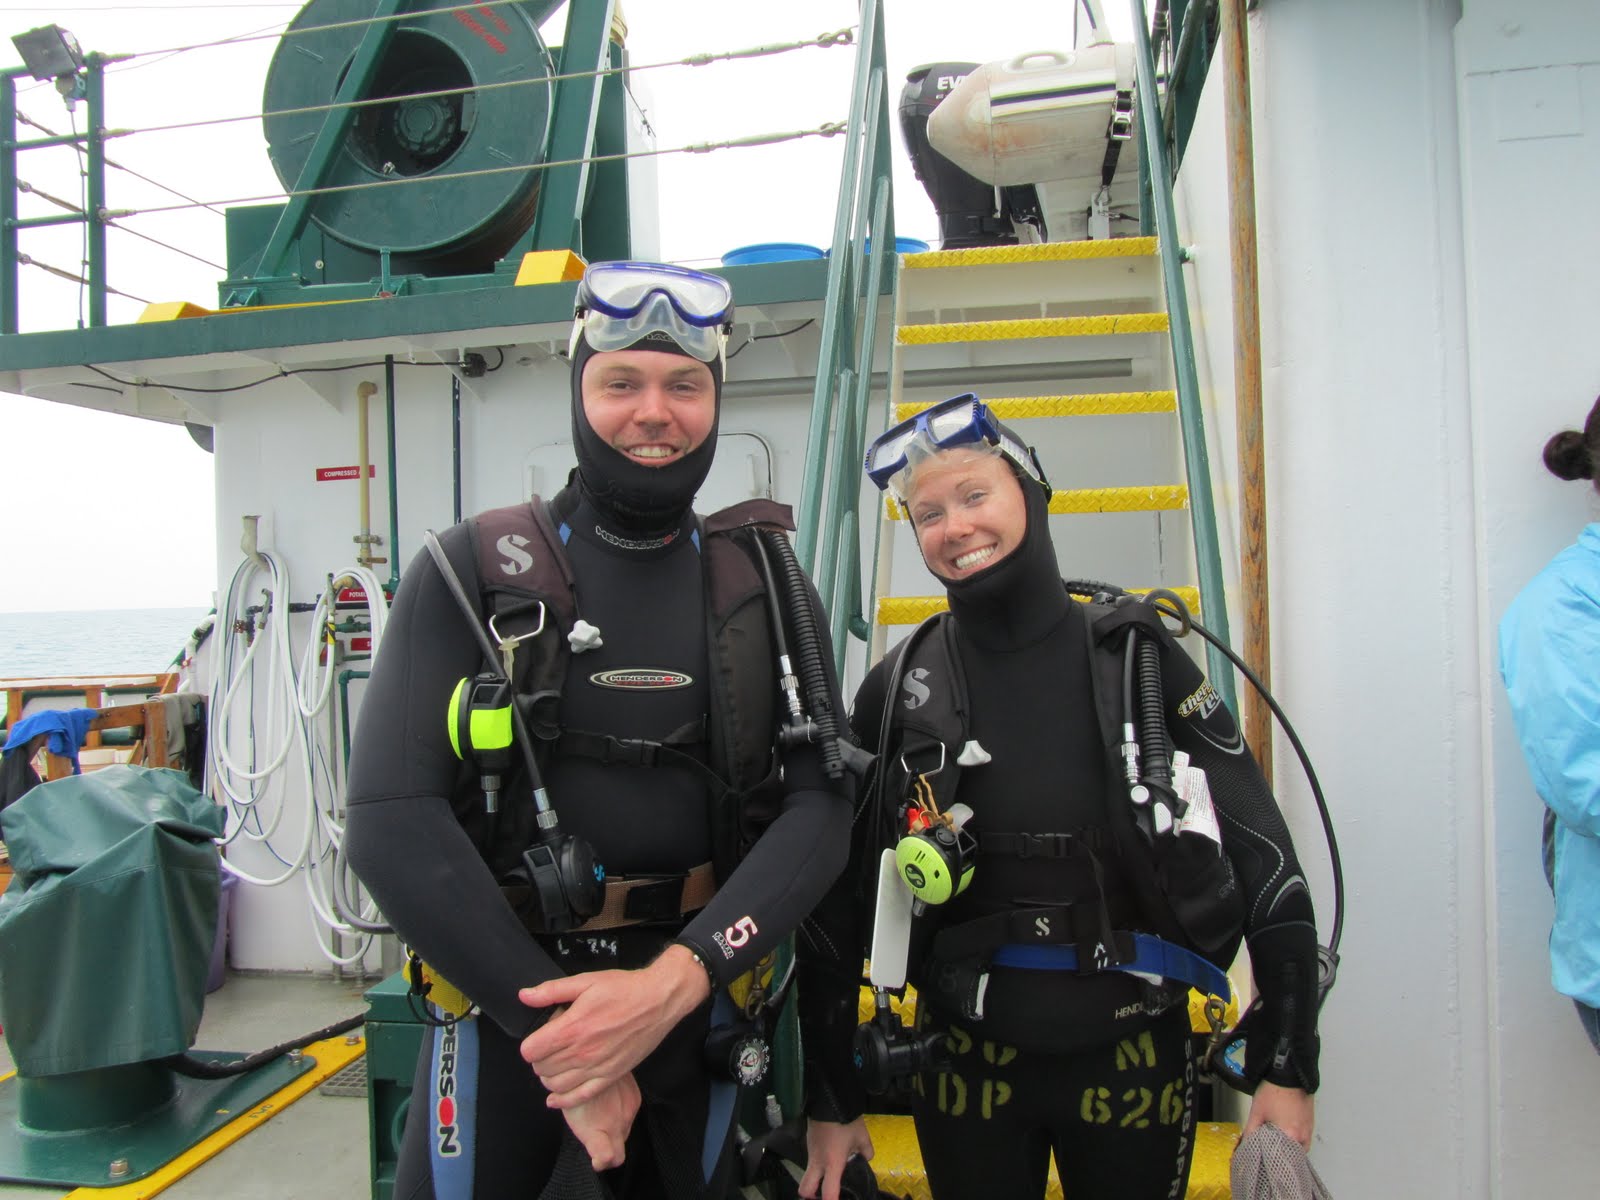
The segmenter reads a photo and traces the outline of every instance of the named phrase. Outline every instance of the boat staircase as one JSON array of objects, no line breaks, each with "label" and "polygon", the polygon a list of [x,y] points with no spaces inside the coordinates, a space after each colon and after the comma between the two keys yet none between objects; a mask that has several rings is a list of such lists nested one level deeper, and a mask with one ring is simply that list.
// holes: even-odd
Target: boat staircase
[{"label": "boat staircase", "polygon": [[[1171,148],[1183,141],[1204,76],[1207,4],[1160,3],[1153,48],[1141,0],[1134,0],[1139,97],[1156,96],[1156,56],[1164,51],[1164,104],[1141,104],[1138,146],[1144,199],[1139,236],[894,255],[881,8],[877,0],[863,0],[849,142],[842,177],[797,545],[831,613],[836,662],[848,690],[908,627],[945,608],[896,503],[864,485],[860,464],[869,438],[948,396],[974,390],[1038,451],[1052,483],[1052,533],[1065,577],[1174,591],[1226,643],[1228,630],[1211,482],[1172,193]],[[910,1116],[882,1111],[867,1115],[880,1187],[894,1195],[930,1195]],[[1237,1124],[1200,1121],[1187,1197],[1226,1197]],[[1208,673],[1228,704],[1234,704],[1232,667],[1208,651]],[[1190,995],[1196,1037],[1207,1032],[1202,997]],[[895,1007],[911,1021],[916,997],[910,991]],[[873,1017],[871,991],[862,988],[861,1021]],[[1053,1162],[1047,1196],[1062,1195]]]}]

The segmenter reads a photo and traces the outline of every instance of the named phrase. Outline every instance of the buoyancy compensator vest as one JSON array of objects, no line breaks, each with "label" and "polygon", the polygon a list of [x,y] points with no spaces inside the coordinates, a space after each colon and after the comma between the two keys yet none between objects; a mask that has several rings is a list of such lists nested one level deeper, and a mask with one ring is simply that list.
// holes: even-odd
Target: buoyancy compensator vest
[{"label": "buoyancy compensator vest", "polygon": [[[1152,639],[1162,652],[1178,652],[1152,606],[1135,600],[1118,604],[1095,600],[1084,605],[1094,707],[1107,761],[1105,825],[1060,832],[984,834],[980,818],[967,826],[978,854],[1062,859],[1090,869],[1098,882],[1100,860],[1114,855],[1137,916],[1138,929],[1113,931],[1102,893],[1096,911],[1077,911],[1047,940],[1077,951],[1072,968],[1082,973],[1111,968],[1158,974],[1211,992],[1236,954],[1243,935],[1244,899],[1230,862],[1216,841],[1169,831],[1152,837],[1130,800],[1126,772],[1126,685],[1160,688],[1160,679],[1141,679],[1129,669],[1128,638]],[[880,823],[876,844],[893,846],[906,832],[906,802],[920,786],[931,790],[934,810],[946,813],[957,800],[962,771],[981,768],[988,754],[972,739],[968,692],[948,613],[925,620],[902,644],[892,667],[878,750],[879,786],[886,790],[874,808]],[[934,954],[981,955],[985,970],[995,951],[1026,939],[1015,931],[1035,929],[1032,910],[1020,907],[1017,912],[982,918],[942,930],[932,945]],[[921,680],[917,695],[927,697],[913,709],[896,701],[900,679]],[[1171,759],[1169,743],[1155,750]],[[1045,965],[1022,958],[1016,965]]]},{"label": "buoyancy compensator vest", "polygon": [[[757,529],[794,530],[790,508],[768,500],[750,500],[697,520],[704,579],[711,695],[708,722],[654,741],[565,728],[561,721],[560,698],[574,637],[583,638],[575,576],[547,504],[536,496],[530,502],[486,511],[470,519],[479,595],[497,638],[517,642],[508,673],[541,762],[556,754],[583,754],[609,762],[642,766],[664,761],[694,769],[707,782],[714,880],[720,886],[763,830],[777,817],[781,798],[776,751],[779,688],[765,587],[755,559]],[[513,868],[531,833],[531,818],[513,807],[501,820],[493,845],[483,849],[497,877]],[[542,620],[554,626],[518,642]]]}]

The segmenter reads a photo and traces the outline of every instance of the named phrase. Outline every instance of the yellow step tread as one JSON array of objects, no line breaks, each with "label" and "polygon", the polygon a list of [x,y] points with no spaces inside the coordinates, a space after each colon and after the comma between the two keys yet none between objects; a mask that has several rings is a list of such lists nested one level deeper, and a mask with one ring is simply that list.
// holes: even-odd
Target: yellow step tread
[{"label": "yellow step tread", "polygon": [[[875,618],[876,624],[888,626],[917,624],[938,612],[947,611],[948,605],[945,595],[881,597],[877,601]],[[1202,614],[1198,587],[1180,586],[1167,589],[1176,593],[1195,617]],[[1131,592],[1142,594],[1152,589],[1144,588],[1130,588]]]},{"label": "yellow step tread", "polygon": [[[1176,412],[1176,392],[1171,390],[1069,394],[988,399],[984,403],[998,419],[1005,421],[1023,419],[1071,416],[1138,414]],[[895,422],[906,420],[940,402],[901,402],[894,407]]]},{"label": "yellow step tread", "polygon": [[902,256],[902,265],[907,269],[934,269],[977,266],[1101,259],[1120,257],[1151,257],[1157,253],[1157,239],[1153,237],[1134,237],[1103,240],[996,246],[921,252]]},{"label": "yellow step tread", "polygon": [[[913,1200],[932,1200],[911,1116],[867,1115],[865,1121],[875,1149],[871,1163],[881,1190]],[[1231,1194],[1230,1170],[1232,1153],[1239,1140],[1240,1126],[1225,1122],[1200,1122],[1197,1127],[1186,1200],[1228,1200]],[[1045,1200],[1062,1200],[1063,1194],[1055,1162],[1052,1157]]]},{"label": "yellow step tread", "polygon": [[[1052,515],[1122,512],[1166,511],[1183,509],[1188,505],[1187,486],[1180,484],[1164,484],[1056,490],[1049,501],[1049,510]],[[904,507],[890,497],[885,496],[886,513],[891,521],[905,520]]]},{"label": "yellow step tread", "polygon": [[1061,317],[1048,317],[970,322],[958,322],[906,325],[896,328],[896,339],[900,345],[920,345],[1056,337],[1095,336],[1168,332],[1169,326],[1168,314],[1157,312]]}]

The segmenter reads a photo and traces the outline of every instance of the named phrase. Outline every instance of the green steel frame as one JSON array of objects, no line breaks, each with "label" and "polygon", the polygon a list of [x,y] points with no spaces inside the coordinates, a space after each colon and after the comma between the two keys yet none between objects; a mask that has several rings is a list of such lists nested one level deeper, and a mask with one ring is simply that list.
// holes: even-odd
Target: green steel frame
[{"label": "green steel frame", "polygon": [[[567,79],[557,84],[546,161],[573,164],[547,169],[541,181],[535,219],[527,250],[572,249],[583,253],[582,220],[592,165],[584,160],[593,153],[603,91],[601,76],[591,75],[583,78]],[[559,74],[603,71],[611,65],[608,46],[615,0],[599,0],[590,4],[572,3],[558,66]]]},{"label": "green steel frame", "polygon": [[[1162,85],[1161,126],[1165,153],[1173,178],[1179,169],[1191,133],[1216,40],[1213,19],[1216,12],[1216,0],[1156,0],[1151,25],[1142,27],[1151,29],[1152,53],[1157,66],[1157,82]],[[1143,155],[1140,162],[1141,207],[1141,234],[1148,236],[1154,233],[1151,175]]]},{"label": "green steel frame", "polygon": [[[20,263],[19,229],[68,224],[86,224],[88,319],[90,328],[106,325],[107,291],[106,269],[104,56],[90,53],[78,81],[87,111],[87,129],[83,133],[22,140],[16,104],[16,79],[30,75],[26,68],[0,69],[0,335],[17,333],[20,307],[18,267]],[[85,208],[56,216],[25,218],[19,216],[19,195],[22,188],[18,173],[18,156],[21,151],[62,145],[81,146],[85,152]]]},{"label": "green steel frame", "polygon": [[[1158,96],[1156,66],[1143,0],[1130,0],[1134,21],[1137,102],[1141,124],[1140,154],[1143,179],[1160,182],[1147,195],[1159,242],[1167,305],[1193,534],[1202,605],[1207,624],[1222,642],[1231,644],[1207,448],[1187,298],[1171,183],[1174,173],[1169,167]],[[1233,668],[1221,651],[1207,645],[1208,676],[1230,709],[1236,710]]]},{"label": "green steel frame", "polygon": [[878,0],[862,0],[857,58],[827,285],[819,357],[797,519],[797,554],[812,576],[831,618],[836,668],[843,673],[847,633],[865,641],[869,631],[863,608],[859,547],[861,535],[859,464],[864,452],[872,369],[884,296],[892,297],[895,281],[889,273],[894,249],[891,158],[882,11]]}]

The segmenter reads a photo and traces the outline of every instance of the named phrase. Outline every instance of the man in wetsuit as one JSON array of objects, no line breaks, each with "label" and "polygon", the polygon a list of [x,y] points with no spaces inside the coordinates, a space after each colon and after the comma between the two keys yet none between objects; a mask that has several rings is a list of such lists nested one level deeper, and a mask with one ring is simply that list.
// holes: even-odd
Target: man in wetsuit
[{"label": "man in wetsuit", "polygon": [[[713,998],[786,938],[844,865],[850,803],[809,745],[773,754],[776,721],[758,731],[773,813],[761,833],[708,885],[726,819],[708,768],[749,742],[753,714],[729,712],[730,679],[757,668],[777,680],[769,637],[727,649],[715,597],[726,592],[708,570],[708,541],[733,535],[689,508],[713,461],[732,297],[720,277],[651,264],[593,264],[582,282],[572,345],[572,422],[578,470],[547,508],[570,569],[570,595],[582,620],[537,636],[570,636],[556,730],[541,730],[542,778],[563,833],[587,840],[609,881],[647,879],[654,899],[644,919],[598,920],[561,934],[514,908],[519,858],[536,837],[526,773],[508,775],[497,815],[487,814],[477,768],[456,755],[445,712],[458,682],[484,670],[482,646],[433,558],[420,553],[405,573],[363,703],[351,755],[346,853],[388,920],[412,951],[475,1006],[477,1014],[435,1026],[419,1060],[394,1197],[535,1198],[548,1183],[568,1128],[618,1197],[718,1196],[726,1184],[732,1138],[729,1088],[703,1065]],[[493,571],[513,572],[541,546],[485,534],[466,521],[439,538],[445,559],[489,617]],[[595,749],[620,738],[671,743],[672,752],[626,761]]]}]

